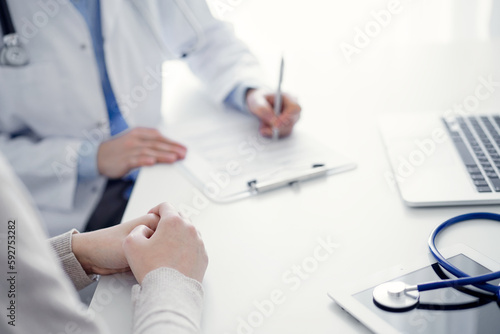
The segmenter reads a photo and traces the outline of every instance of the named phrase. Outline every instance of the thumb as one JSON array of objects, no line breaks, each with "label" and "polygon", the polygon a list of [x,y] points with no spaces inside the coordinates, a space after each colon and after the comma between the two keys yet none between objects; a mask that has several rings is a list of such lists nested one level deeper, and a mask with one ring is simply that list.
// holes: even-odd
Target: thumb
[{"label": "thumb", "polygon": [[152,236],[154,232],[152,229],[145,225],[138,225],[130,233],[133,238],[144,239],[148,239]]},{"label": "thumb", "polygon": [[154,231],[148,227],[144,225],[138,225],[133,229],[125,239],[123,243],[123,247],[126,248],[133,247],[139,244],[144,244],[154,233]]}]

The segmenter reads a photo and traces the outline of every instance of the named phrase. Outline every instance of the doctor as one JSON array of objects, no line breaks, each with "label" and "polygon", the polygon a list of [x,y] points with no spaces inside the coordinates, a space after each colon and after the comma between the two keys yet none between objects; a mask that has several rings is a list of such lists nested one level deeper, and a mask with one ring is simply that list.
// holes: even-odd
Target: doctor
[{"label": "doctor", "polygon": [[284,93],[282,116],[276,118],[273,113],[274,95],[262,90],[261,70],[256,60],[245,45],[235,37],[230,27],[212,16],[204,0],[0,0],[10,10],[0,16],[3,39],[0,43],[3,51],[13,41],[8,22],[10,17],[21,45],[27,52],[29,63],[23,66],[12,66],[4,61],[0,67],[0,150],[5,154],[19,176],[31,192],[47,224],[51,235],[59,234],[71,228],[92,230],[119,223],[136,176],[135,168],[161,163],[172,163],[186,156],[186,147],[163,136],[155,128],[161,121],[161,65],[166,60],[183,59],[204,83],[214,99],[257,116],[261,120],[260,133],[271,137],[273,127],[278,127],[281,136],[287,136],[299,118],[300,107],[293,98]]}]

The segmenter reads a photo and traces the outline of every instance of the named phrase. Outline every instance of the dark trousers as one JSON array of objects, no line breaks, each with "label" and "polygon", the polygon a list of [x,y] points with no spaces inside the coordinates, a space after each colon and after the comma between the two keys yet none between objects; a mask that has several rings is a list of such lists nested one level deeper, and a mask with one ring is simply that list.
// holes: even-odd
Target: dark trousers
[{"label": "dark trousers", "polygon": [[117,180],[108,180],[105,190],[97,206],[91,215],[87,223],[85,230],[86,232],[110,227],[120,223],[129,198],[125,198],[124,194],[129,187],[133,186],[134,182],[129,180],[123,180],[119,179]]}]

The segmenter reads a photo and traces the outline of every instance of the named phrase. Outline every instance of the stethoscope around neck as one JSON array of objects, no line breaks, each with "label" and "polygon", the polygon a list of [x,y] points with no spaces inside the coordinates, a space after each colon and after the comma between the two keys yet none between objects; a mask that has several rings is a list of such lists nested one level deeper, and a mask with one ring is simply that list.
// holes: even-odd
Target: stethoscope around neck
[{"label": "stethoscope around neck", "polygon": [[29,64],[29,57],[25,48],[22,44],[13,24],[12,17],[6,0],[0,0],[0,16],[1,26],[3,33],[3,46],[0,50],[0,66],[20,67]]},{"label": "stethoscope around neck", "polygon": [[[6,0],[0,0],[0,21],[3,34],[3,46],[0,50],[0,66],[20,67],[25,66],[29,63],[29,56],[27,51],[21,42],[18,34],[15,29],[10,11]],[[164,45],[155,34],[150,22],[146,19],[147,24],[151,27],[152,32],[162,50],[163,50],[173,58],[185,58],[189,55],[201,49],[205,41],[205,35],[202,27],[184,0],[175,0],[174,1],[192,28],[196,35],[196,43],[187,50],[184,50],[181,54],[177,54],[168,49],[168,46]],[[141,8],[137,9],[143,14]]]},{"label": "stethoscope around neck", "polygon": [[500,221],[500,214],[486,213],[480,212],[461,215],[448,220],[436,227],[429,237],[428,243],[430,251],[437,261],[438,264],[452,274],[458,278],[413,285],[408,285],[403,282],[390,282],[384,283],[376,287],[373,292],[373,302],[380,308],[388,311],[397,312],[402,312],[410,310],[414,308],[419,304],[420,292],[440,289],[445,288],[456,288],[471,285],[486,292],[493,299],[500,303],[500,287],[487,282],[500,278],[500,271],[473,277],[470,276],[449,262],[439,251],[436,246],[436,239],[439,233],[448,227],[454,224],[470,220],[481,219]]}]

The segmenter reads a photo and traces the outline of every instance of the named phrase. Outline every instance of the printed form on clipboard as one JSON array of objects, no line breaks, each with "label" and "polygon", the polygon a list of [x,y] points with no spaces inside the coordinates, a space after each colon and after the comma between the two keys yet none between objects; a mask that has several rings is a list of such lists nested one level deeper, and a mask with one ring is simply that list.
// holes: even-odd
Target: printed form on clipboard
[{"label": "printed form on clipboard", "polygon": [[224,111],[224,116],[214,115],[190,120],[188,123],[167,127],[167,135],[188,147],[186,158],[178,164],[190,177],[200,191],[213,201],[221,203],[235,201],[289,185],[354,169],[356,164],[310,137],[305,133],[295,130],[291,136],[275,141],[261,136],[258,131],[259,125],[255,118],[232,111]]}]

